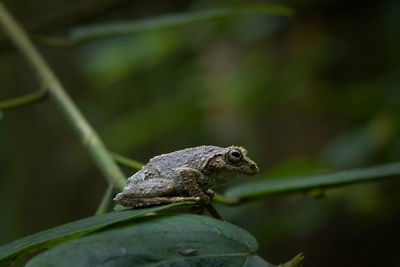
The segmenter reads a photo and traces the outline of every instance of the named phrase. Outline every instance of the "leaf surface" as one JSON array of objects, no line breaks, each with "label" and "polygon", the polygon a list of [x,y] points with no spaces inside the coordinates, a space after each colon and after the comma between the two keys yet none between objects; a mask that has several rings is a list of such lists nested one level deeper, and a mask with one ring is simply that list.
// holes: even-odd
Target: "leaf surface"
[{"label": "leaf surface", "polygon": [[177,203],[144,209],[128,209],[116,212],[112,212],[79,220],[52,228],[45,231],[34,234],[12,242],[0,247],[0,265],[14,261],[19,256],[44,248],[50,248],[61,243],[99,230],[114,224],[124,222],[150,213],[168,209],[194,205],[196,203],[190,202],[180,202],[182,203]]},{"label": "leaf surface", "polygon": [[179,215],[149,216],[99,232],[64,243],[37,256],[27,263],[27,267],[44,266],[72,266],[76,267],[85,266],[274,266],[269,264],[255,254],[258,247],[257,240],[246,231],[232,224],[204,216],[184,214]]}]

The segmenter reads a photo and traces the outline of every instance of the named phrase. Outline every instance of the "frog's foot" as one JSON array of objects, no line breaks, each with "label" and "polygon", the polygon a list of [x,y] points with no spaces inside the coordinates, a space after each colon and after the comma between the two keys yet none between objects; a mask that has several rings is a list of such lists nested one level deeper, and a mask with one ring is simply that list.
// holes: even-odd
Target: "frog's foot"
[{"label": "frog's foot", "polygon": [[191,201],[200,202],[203,200],[199,197],[180,197],[176,196],[178,197],[159,197],[143,198],[131,197],[117,198],[117,196],[114,200],[118,203],[124,206],[137,208],[138,207],[142,208],[143,207],[155,206],[157,205],[175,203],[180,202]]},{"label": "frog's foot", "polygon": [[210,198],[210,199],[214,198],[214,197],[216,193],[216,192],[211,189],[208,189],[206,192],[206,193]]},{"label": "frog's foot", "polygon": [[195,169],[189,168],[180,168],[179,171],[181,180],[183,183],[187,192],[188,192],[190,196],[193,196],[200,197],[200,202],[205,203],[203,204],[209,205],[211,201],[211,197],[202,191],[198,183],[197,184],[197,179],[202,179],[203,174],[199,171]]}]

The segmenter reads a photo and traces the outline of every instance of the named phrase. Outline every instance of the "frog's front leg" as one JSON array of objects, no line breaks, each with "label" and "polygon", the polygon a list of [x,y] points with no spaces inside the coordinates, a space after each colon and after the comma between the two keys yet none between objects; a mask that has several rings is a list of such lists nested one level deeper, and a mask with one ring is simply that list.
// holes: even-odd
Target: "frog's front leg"
[{"label": "frog's front leg", "polygon": [[212,200],[216,194],[216,192],[211,189],[208,189],[206,192],[207,196],[208,195]]},{"label": "frog's front leg", "polygon": [[183,182],[185,189],[190,196],[195,197],[200,197],[201,201],[205,204],[210,204],[211,198],[206,194],[203,191],[200,187],[197,181],[202,179],[203,174],[199,171],[195,169],[191,168],[185,168],[179,168],[180,180]]}]

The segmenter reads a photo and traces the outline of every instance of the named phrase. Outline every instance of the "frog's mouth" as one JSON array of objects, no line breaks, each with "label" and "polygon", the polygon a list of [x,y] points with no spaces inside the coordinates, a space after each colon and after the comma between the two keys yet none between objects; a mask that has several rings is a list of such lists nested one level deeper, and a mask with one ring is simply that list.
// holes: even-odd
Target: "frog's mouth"
[{"label": "frog's mouth", "polygon": [[241,165],[240,172],[249,175],[254,175],[258,173],[259,171],[259,169],[256,163],[253,161],[249,159],[246,159],[244,163]]}]

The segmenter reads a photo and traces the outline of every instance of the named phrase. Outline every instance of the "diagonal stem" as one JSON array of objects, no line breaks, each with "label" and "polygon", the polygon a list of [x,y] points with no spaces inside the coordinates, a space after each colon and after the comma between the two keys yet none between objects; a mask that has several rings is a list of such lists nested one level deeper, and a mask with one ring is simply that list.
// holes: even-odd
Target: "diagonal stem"
[{"label": "diagonal stem", "polygon": [[122,172],[112,158],[112,157],[98,135],[85,118],[65,90],[63,86],[28,37],[26,33],[14,19],[5,7],[0,1],[0,23],[11,40],[21,51],[32,65],[41,79],[48,87],[48,92],[50,97],[61,110],[70,123],[74,128],[80,138],[82,143],[88,150],[91,156],[108,181],[112,183],[117,187],[122,189],[125,184],[125,178]]},{"label": "diagonal stem", "polygon": [[114,186],[112,183],[109,183],[106,190],[98,207],[96,211],[95,215],[99,215],[105,213],[110,205],[113,192]]}]

